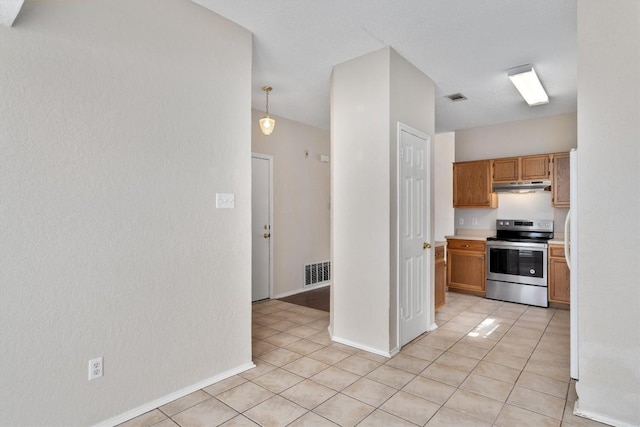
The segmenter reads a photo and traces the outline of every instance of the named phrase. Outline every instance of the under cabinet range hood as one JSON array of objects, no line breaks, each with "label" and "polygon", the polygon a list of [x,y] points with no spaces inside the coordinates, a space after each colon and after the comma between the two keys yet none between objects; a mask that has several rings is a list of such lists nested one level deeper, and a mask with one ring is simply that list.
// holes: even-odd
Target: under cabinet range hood
[{"label": "under cabinet range hood", "polygon": [[538,191],[551,191],[551,180],[541,180],[539,181],[524,181],[516,182],[494,183],[492,187],[494,193],[526,193]]}]

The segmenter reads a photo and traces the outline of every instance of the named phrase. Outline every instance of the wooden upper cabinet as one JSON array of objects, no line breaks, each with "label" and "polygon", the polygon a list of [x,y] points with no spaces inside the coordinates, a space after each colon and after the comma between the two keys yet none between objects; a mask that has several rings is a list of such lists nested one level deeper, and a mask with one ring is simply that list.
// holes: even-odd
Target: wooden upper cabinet
[{"label": "wooden upper cabinet", "polygon": [[511,182],[519,180],[520,172],[520,158],[505,158],[501,159],[496,159],[492,160],[493,172],[493,182]]},{"label": "wooden upper cabinet", "polygon": [[570,207],[570,159],[568,153],[561,153],[552,155],[553,182],[552,189],[553,193],[552,198],[552,205],[555,207]]},{"label": "wooden upper cabinet", "polygon": [[491,178],[491,163],[488,159],[483,161],[459,162],[453,164],[453,204],[454,208],[497,208],[497,195],[492,193]]},{"label": "wooden upper cabinet", "polygon": [[550,159],[549,155],[538,155],[534,156],[507,158],[491,159],[493,175],[492,173],[493,182],[510,182],[525,181],[549,179],[550,175]]},{"label": "wooden upper cabinet", "polygon": [[453,208],[497,208],[497,194],[492,192],[492,183],[551,180],[553,194],[552,203],[553,207],[569,207],[569,153],[557,153],[553,154],[546,154],[453,163]]},{"label": "wooden upper cabinet", "polygon": [[549,179],[550,175],[550,167],[549,169],[550,159],[549,155],[539,155],[537,156],[529,156],[521,158],[522,171],[521,172],[521,180],[525,181]]}]

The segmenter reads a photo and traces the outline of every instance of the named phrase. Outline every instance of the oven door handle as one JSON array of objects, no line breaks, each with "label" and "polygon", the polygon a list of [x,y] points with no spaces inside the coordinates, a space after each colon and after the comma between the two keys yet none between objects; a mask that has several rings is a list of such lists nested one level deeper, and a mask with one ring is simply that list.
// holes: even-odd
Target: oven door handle
[{"label": "oven door handle", "polygon": [[509,242],[491,241],[486,243],[487,248],[510,249],[537,249],[542,250],[548,248],[548,244],[542,243],[531,243],[513,242]]}]

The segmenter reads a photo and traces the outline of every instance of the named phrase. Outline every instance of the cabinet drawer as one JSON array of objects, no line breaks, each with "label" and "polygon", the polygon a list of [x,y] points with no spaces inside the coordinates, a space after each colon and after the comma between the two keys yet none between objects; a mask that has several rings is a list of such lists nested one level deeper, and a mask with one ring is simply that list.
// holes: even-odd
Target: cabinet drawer
[{"label": "cabinet drawer", "polygon": [[440,260],[444,260],[444,246],[439,246],[435,248],[435,259],[436,261]]},{"label": "cabinet drawer", "polygon": [[476,251],[485,252],[485,242],[480,240],[467,240],[455,239],[451,239],[447,241],[448,249],[454,249],[463,250]]},{"label": "cabinet drawer", "polygon": [[549,248],[549,257],[558,258],[563,258],[563,260],[565,256],[564,249],[564,245],[550,245]]}]

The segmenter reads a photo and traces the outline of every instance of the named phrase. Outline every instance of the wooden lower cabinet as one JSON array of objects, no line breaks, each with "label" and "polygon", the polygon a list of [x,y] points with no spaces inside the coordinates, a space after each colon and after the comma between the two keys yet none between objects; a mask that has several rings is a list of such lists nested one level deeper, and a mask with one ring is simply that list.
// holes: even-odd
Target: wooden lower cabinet
[{"label": "wooden lower cabinet", "polygon": [[447,242],[447,283],[449,290],[469,293],[480,296],[485,296],[485,272],[486,266],[485,259],[486,246],[484,241],[474,240],[450,239]]},{"label": "wooden lower cabinet", "polygon": [[435,309],[437,309],[444,305],[445,301],[446,268],[445,265],[444,246],[437,246],[435,249]]},{"label": "wooden lower cabinet", "polygon": [[565,304],[570,304],[570,272],[564,256],[564,245],[549,245],[548,274],[548,296],[549,302]]}]

